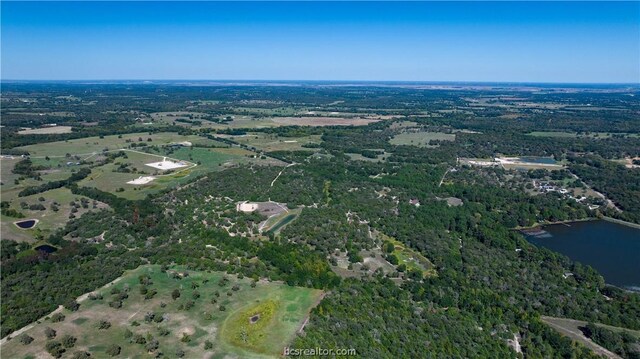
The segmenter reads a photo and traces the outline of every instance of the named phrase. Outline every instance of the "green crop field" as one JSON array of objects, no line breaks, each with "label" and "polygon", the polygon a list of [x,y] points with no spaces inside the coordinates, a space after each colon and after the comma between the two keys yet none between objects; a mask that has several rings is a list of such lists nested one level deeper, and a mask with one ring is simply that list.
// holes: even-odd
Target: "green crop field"
[{"label": "green crop field", "polygon": [[[128,272],[112,284],[92,292],[101,299],[81,298],[79,311],[61,310],[65,320],[57,322],[47,318],[24,332],[35,340],[24,346],[17,338],[2,345],[3,358],[31,358],[48,357],[45,348],[47,341],[59,341],[64,335],[71,335],[77,339],[72,348],[67,348],[65,355],[81,350],[90,352],[92,357],[103,358],[110,357],[106,352],[113,345],[120,348],[119,358],[147,358],[160,352],[169,358],[177,358],[176,351],[184,351],[184,358],[263,357],[276,357],[293,340],[312,308],[320,298],[323,291],[261,281],[255,282],[248,278],[241,279],[218,272],[203,272],[189,271],[183,268],[173,268],[163,272],[159,266],[152,265],[140,267]],[[55,338],[47,340],[44,333],[46,326],[54,329],[57,334]]]}]

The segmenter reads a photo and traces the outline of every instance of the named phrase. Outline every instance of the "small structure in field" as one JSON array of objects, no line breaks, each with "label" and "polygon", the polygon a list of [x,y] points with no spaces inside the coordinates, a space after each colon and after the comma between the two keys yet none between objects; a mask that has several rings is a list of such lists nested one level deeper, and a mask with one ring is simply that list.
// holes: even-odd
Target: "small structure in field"
[{"label": "small structure in field", "polygon": [[258,204],[245,201],[243,202],[238,203],[236,207],[237,211],[241,211],[246,213],[250,213],[258,209]]},{"label": "small structure in field", "polygon": [[148,163],[145,165],[161,170],[170,170],[178,168],[186,167],[187,165],[185,162],[181,161],[176,162],[169,160],[168,161],[166,157],[164,157],[162,161],[150,163]]},{"label": "small structure in field", "polygon": [[126,182],[129,184],[137,185],[141,185],[146,184],[151,182],[156,178],[152,176],[140,176],[139,178]]}]

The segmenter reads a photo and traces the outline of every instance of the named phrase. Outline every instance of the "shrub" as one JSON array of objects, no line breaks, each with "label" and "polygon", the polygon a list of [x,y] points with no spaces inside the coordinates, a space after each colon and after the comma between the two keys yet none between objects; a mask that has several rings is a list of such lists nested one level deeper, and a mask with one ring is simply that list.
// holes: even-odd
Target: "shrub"
[{"label": "shrub", "polygon": [[140,334],[134,334],[133,339],[133,340],[135,343],[143,345],[146,344],[147,341],[146,341],[145,337]]},{"label": "shrub", "polygon": [[111,356],[117,356],[119,355],[121,351],[121,347],[117,345],[113,344],[107,348],[106,353]]},{"label": "shrub", "polygon": [[51,318],[51,322],[54,323],[61,322],[65,320],[65,315],[61,313],[55,313]]},{"label": "shrub", "polygon": [[61,343],[57,341],[50,341],[46,343],[45,348],[49,354],[55,358],[60,358],[65,351],[66,351],[63,347]]},{"label": "shrub", "polygon": [[89,352],[83,351],[75,351],[72,357],[74,359],[87,359],[91,357],[91,355]]},{"label": "shrub", "polygon": [[67,334],[68,335],[64,335],[61,340],[64,347],[66,348],[70,348],[74,347],[77,340],[77,338]]},{"label": "shrub", "polygon": [[49,327],[46,327],[44,330],[44,332],[45,336],[49,339],[55,338],[57,334],[57,332],[53,329]]},{"label": "shrub", "polygon": [[31,342],[35,339],[30,336],[26,334],[22,334],[19,338],[19,340],[23,345],[27,345],[31,343]]},{"label": "shrub", "polygon": [[64,306],[65,308],[71,311],[76,311],[79,309],[80,305],[79,303],[74,300],[71,300],[64,304]]}]

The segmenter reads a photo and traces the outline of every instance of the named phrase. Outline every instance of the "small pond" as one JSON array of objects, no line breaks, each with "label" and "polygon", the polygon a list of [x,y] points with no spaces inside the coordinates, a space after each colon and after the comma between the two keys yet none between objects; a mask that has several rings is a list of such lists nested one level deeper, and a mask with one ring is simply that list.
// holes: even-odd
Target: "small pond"
[{"label": "small pond", "polygon": [[36,223],[37,225],[37,220],[33,219],[29,219],[27,220],[20,221],[13,223],[17,226],[22,229],[29,229],[35,227]]},{"label": "small pond", "polygon": [[519,161],[528,163],[541,164],[555,164],[557,163],[554,158],[550,157],[541,157],[529,156],[519,157]]},{"label": "small pond", "polygon": [[34,248],[35,250],[48,253],[52,253],[58,250],[57,249],[57,248],[47,244],[44,244]]}]

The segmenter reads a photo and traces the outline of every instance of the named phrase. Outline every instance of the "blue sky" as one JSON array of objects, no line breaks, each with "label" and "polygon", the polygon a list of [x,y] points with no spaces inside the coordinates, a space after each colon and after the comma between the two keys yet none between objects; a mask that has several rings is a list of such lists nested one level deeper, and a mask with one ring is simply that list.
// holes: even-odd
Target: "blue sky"
[{"label": "blue sky", "polygon": [[2,79],[108,79],[369,80],[440,81],[585,82],[640,83],[640,2],[323,2],[13,2],[1,1]]}]

